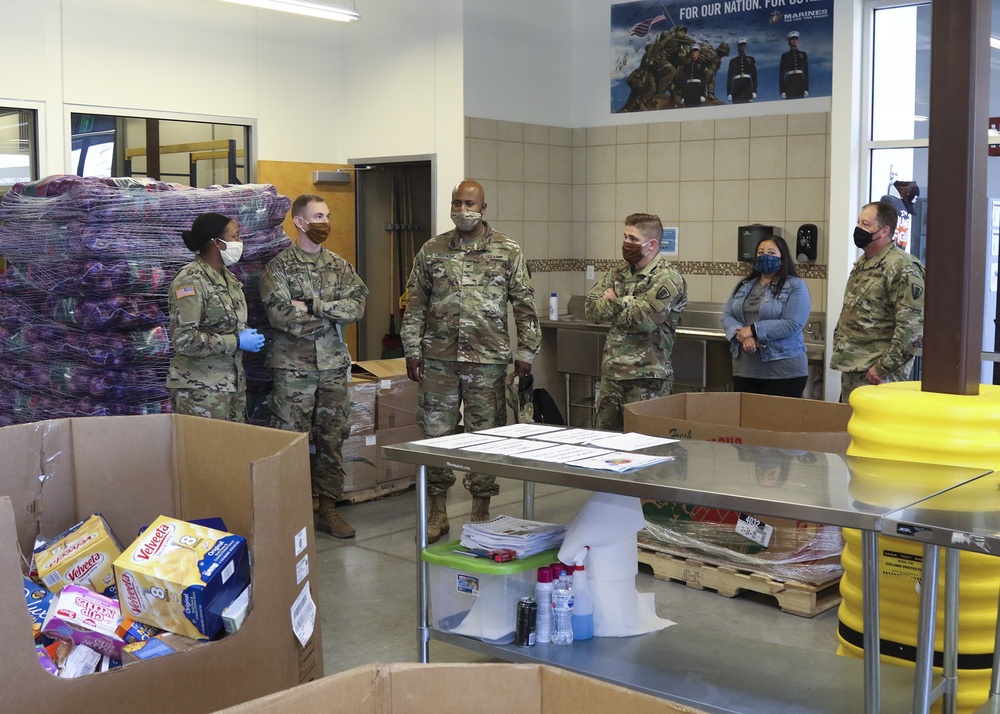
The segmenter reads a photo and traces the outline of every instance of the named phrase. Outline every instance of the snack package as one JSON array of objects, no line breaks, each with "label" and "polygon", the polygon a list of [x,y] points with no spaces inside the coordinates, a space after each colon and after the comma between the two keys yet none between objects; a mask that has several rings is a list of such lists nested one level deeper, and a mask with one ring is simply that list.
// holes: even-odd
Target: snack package
[{"label": "snack package", "polygon": [[24,595],[28,610],[33,622],[33,633],[36,641],[40,634],[42,626],[55,599],[53,593],[24,576]]},{"label": "snack package", "polygon": [[123,664],[151,659],[179,652],[185,652],[197,646],[200,642],[171,633],[163,633],[147,640],[128,644],[123,649]]},{"label": "snack package", "polygon": [[75,525],[48,544],[36,549],[33,558],[39,580],[56,595],[67,585],[78,584],[112,598],[116,596],[113,562],[121,553],[120,545],[103,517],[98,513]]},{"label": "snack package", "polygon": [[193,639],[212,639],[221,633],[224,627],[222,613],[250,583],[250,569],[246,538],[160,515],[121,555],[114,564],[122,613],[126,617]]},{"label": "snack package", "polygon": [[58,676],[59,672],[58,668],[45,648],[40,645],[36,645],[36,652],[39,662],[46,671],[53,675]]},{"label": "snack package", "polygon": [[102,657],[101,653],[85,645],[75,645],[66,660],[60,672],[60,676],[64,678],[74,678],[91,674],[95,672],[100,664]]},{"label": "snack package", "polygon": [[162,633],[161,629],[144,623],[140,623],[128,618],[124,618],[116,630],[116,634],[123,639],[125,643],[129,644],[150,639]]},{"label": "snack package", "polygon": [[58,598],[55,607],[51,609],[42,627],[42,633],[50,637],[71,642],[76,647],[84,645],[101,654],[105,654],[116,659],[121,659],[121,649],[125,643],[117,634],[116,630],[122,620],[118,602],[77,585],[65,586]]},{"label": "snack package", "polygon": [[239,630],[243,623],[249,610],[250,598],[250,589],[248,586],[223,612],[224,628],[227,634],[233,634]]}]

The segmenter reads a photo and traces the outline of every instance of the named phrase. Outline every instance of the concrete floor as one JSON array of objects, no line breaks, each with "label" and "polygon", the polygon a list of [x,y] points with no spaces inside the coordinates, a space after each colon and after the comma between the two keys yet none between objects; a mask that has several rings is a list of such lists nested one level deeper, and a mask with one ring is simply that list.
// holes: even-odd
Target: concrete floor
[{"label": "concrete floor", "polygon": [[[416,602],[417,598],[415,532],[416,493],[412,490],[383,499],[342,507],[342,514],[357,530],[357,538],[343,541],[318,533],[317,583],[323,636],[325,672],[329,675],[373,662],[412,662],[418,659],[416,639]],[[836,652],[837,608],[809,619],[781,612],[773,598],[744,593],[734,598],[723,597],[710,590],[698,591],[680,583],[656,580],[643,565],[635,583],[640,592],[654,592],[658,615],[677,622],[694,624],[715,635],[732,635],[824,653]],[[539,484],[535,493],[535,520],[569,524],[590,492]],[[491,514],[521,516],[522,482],[500,479],[501,492],[491,504]],[[450,538],[457,539],[471,510],[471,497],[459,484],[449,492]],[[489,661],[481,655],[437,641],[430,641],[430,660],[440,662],[466,662]]]}]

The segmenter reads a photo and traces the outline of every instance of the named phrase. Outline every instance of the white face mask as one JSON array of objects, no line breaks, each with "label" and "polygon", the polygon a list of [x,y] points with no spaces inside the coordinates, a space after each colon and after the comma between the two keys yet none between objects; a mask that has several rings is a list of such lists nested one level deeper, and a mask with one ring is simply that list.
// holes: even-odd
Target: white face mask
[{"label": "white face mask", "polygon": [[236,241],[229,242],[218,239],[226,246],[225,249],[220,251],[223,263],[228,267],[238,262],[242,256],[243,252],[243,243]]}]

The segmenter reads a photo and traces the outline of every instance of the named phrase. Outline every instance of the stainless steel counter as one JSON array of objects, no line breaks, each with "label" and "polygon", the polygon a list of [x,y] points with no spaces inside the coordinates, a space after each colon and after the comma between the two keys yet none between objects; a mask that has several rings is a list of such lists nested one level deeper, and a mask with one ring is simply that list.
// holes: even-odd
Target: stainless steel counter
[{"label": "stainless steel counter", "polygon": [[[969,482],[988,472],[984,470],[823,454],[800,460],[801,452],[696,441],[684,441],[643,451],[671,455],[676,460],[621,475],[560,464],[407,443],[382,448],[386,458],[418,465],[418,655],[427,662],[431,637],[508,660],[545,662],[721,714],[740,711],[849,713],[906,712],[914,680],[911,672],[878,663],[878,531],[885,515],[955,485]],[[535,647],[533,653],[440,632],[429,627],[427,568],[419,552],[426,544],[426,471],[427,467],[446,467],[529,481],[811,521],[862,529],[865,654],[864,667],[837,656],[808,655],[794,648],[761,647],[760,643],[708,642],[700,631],[691,632],[681,625],[653,634],[607,642],[598,640],[569,648]],[[756,483],[756,463],[776,456],[789,459],[789,477],[781,486],[771,487]],[[851,482],[854,472],[864,473],[865,487],[860,490]],[[525,517],[530,518],[528,486],[526,482]],[[932,683],[925,682],[924,700],[931,695]],[[932,686],[935,693],[942,691],[944,683]],[[933,650],[933,638],[922,647]],[[907,478],[899,479],[901,466]]]}]

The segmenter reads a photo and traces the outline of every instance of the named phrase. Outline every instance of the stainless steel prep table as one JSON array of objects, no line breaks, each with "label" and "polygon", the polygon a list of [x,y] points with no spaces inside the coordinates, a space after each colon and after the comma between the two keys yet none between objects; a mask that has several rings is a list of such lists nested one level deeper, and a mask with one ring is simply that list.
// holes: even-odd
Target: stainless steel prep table
[{"label": "stainless steel prep table", "polygon": [[[885,535],[922,542],[924,575],[921,581],[919,639],[933,644],[935,633],[935,608],[938,586],[937,576],[928,578],[929,573],[936,574],[939,560],[939,547],[946,547],[943,670],[947,685],[943,702],[943,714],[954,714],[957,704],[954,695],[957,687],[959,575],[958,549],[991,555],[1000,555],[1000,474],[995,473],[887,515],[883,519],[881,530]],[[977,710],[977,714],[1000,714],[1000,617],[998,617],[989,700]],[[925,649],[917,653],[916,671],[919,678],[927,679],[932,675],[932,652]],[[913,708],[917,712],[926,711],[929,704],[921,702]]]},{"label": "stainless steel prep table", "polygon": [[[861,502],[851,488],[852,469],[861,468],[869,476],[884,469],[898,475],[901,463],[817,453],[694,441],[685,441],[643,451],[675,455],[675,460],[621,475],[526,459],[431,447],[410,443],[382,447],[386,458],[418,465],[417,575],[418,589],[418,660],[428,662],[430,638],[512,661],[548,663],[721,714],[737,712],[813,712],[857,714],[862,698],[866,714],[908,712],[914,680],[911,670],[878,664],[878,607],[878,577],[864,577],[865,662],[733,638],[715,642],[681,623],[655,634],[623,639],[599,638],[567,648],[535,645],[535,650],[495,645],[434,630],[428,624],[428,566],[419,556],[426,543],[426,466],[484,473],[525,481],[525,517],[532,517],[529,481],[815,522],[862,530],[864,574],[877,572],[877,537],[883,515],[988,473],[977,469],[906,463],[914,484],[924,484],[932,476],[935,487],[897,488],[877,495],[878,506]],[[777,456],[790,458],[789,477],[780,487],[760,486],[756,480],[756,461]],[[794,676],[806,663],[813,676]]]}]

